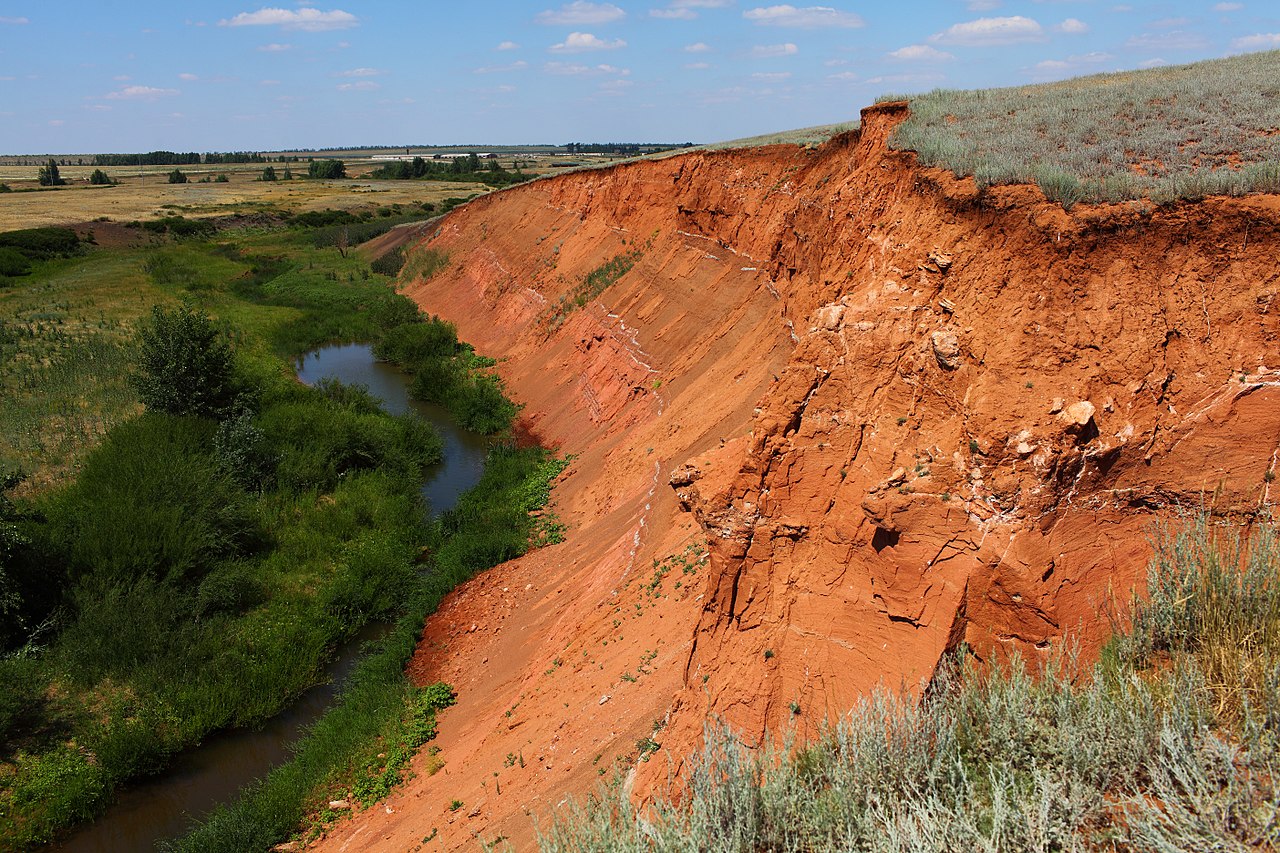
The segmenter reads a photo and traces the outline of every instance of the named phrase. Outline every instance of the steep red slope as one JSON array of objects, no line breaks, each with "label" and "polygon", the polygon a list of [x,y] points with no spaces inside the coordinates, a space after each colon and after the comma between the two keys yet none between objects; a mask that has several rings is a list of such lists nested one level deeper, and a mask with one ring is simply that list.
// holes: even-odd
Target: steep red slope
[{"label": "steep red slope", "polygon": [[[636,794],[652,790],[696,743],[707,718],[723,717],[752,740],[791,722],[807,733],[879,684],[919,689],[948,650],[966,642],[980,658],[1014,651],[1037,658],[1070,632],[1090,651],[1107,634],[1106,608],[1142,578],[1151,519],[1202,504],[1239,519],[1267,511],[1280,434],[1280,382],[1275,373],[1278,199],[1215,200],[1153,210],[1134,205],[1063,212],[1026,187],[984,193],[886,148],[885,138],[904,108],[887,104],[864,112],[863,129],[812,151],[783,147],[692,155],[543,180],[475,202],[447,218],[426,244],[450,254],[449,270],[408,290],[428,310],[457,322],[461,336],[494,356],[536,435],[576,457],[555,491],[555,509],[569,525],[568,540],[501,567],[458,591],[430,621],[413,668],[417,678],[452,680],[461,700],[443,719],[439,774],[418,777],[388,805],[333,831],[324,848],[408,850],[428,836],[450,848],[501,835],[529,847],[532,813],[544,816],[567,795],[587,792],[608,766],[636,767]],[[555,306],[607,259],[635,252],[635,267],[584,307],[566,313]],[[659,721],[663,753],[636,764],[637,744]]]}]

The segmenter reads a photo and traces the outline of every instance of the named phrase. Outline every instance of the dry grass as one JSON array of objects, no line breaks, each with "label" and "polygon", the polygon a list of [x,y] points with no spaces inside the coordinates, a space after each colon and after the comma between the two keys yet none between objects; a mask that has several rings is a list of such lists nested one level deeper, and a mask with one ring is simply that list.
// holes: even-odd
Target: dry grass
[{"label": "dry grass", "polygon": [[[1247,546],[1199,518],[1177,530],[1159,530],[1150,579],[1151,599],[1136,604],[1133,633],[1119,639],[1092,671],[1082,671],[1070,654],[1060,655],[1036,678],[1019,663],[982,670],[964,662],[935,679],[923,699],[883,691],[856,706],[824,737],[801,751],[788,741],[753,753],[725,729],[709,727],[705,749],[693,757],[685,788],[639,816],[619,789],[605,790],[586,804],[562,807],[540,841],[550,851],[815,851],[840,850],[935,853],[946,851],[1251,851],[1280,849],[1280,551],[1272,529],[1260,530]],[[1167,656],[1153,668],[1152,652]]]},{"label": "dry grass", "polygon": [[[142,167],[126,167],[106,170],[121,183],[115,187],[92,187],[86,183],[92,167],[61,166],[61,176],[72,182],[69,186],[32,192],[0,193],[0,231],[39,226],[87,223],[104,216],[119,223],[176,214],[192,217],[223,215],[271,210],[295,213],[328,208],[348,210],[373,205],[412,204],[423,201],[438,204],[448,197],[463,197],[489,189],[483,185],[469,182],[373,181],[368,180],[263,182],[256,180],[264,167],[257,163],[251,168],[240,166],[182,168],[192,182],[185,184],[169,184],[165,176],[173,167]],[[35,186],[37,166],[0,166],[0,180],[16,190]],[[227,183],[198,183],[201,177],[228,174]],[[367,164],[352,164],[351,174],[367,171]],[[295,173],[305,172],[306,163],[293,165]]]},{"label": "dry grass", "polygon": [[1253,192],[1280,192],[1280,50],[1165,68],[1091,76],[1042,85],[970,91],[939,90],[916,96],[886,96],[880,100],[909,99],[912,113],[889,140],[894,148],[916,151],[924,165],[945,167],[960,176],[973,176],[979,185],[1037,182],[1049,198],[1069,207],[1079,201],[1112,202],[1145,198],[1157,203],[1221,194],[1237,195]]}]

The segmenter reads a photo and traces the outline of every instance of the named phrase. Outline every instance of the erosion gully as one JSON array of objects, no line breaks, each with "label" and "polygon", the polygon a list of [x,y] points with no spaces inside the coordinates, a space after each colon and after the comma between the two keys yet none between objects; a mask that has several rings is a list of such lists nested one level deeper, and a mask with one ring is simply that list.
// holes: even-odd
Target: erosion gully
[{"label": "erosion gully", "polygon": [[[153,849],[159,841],[181,834],[188,826],[220,804],[231,800],[244,785],[262,776],[289,757],[291,747],[331,705],[344,680],[360,658],[363,645],[385,633],[389,624],[369,625],[341,647],[326,672],[327,680],[302,694],[296,702],[258,729],[221,732],[180,756],[164,774],[124,790],[106,814],[52,849],[69,853],[131,853]],[[483,473],[487,441],[456,426],[443,408],[409,399],[407,377],[394,367],[375,361],[369,344],[324,346],[303,356],[296,364],[298,379],[310,385],[327,378],[368,387],[387,411],[397,414],[413,412],[431,422],[445,439],[443,461],[429,471],[421,490],[432,515],[451,509],[461,494],[476,485]]]}]

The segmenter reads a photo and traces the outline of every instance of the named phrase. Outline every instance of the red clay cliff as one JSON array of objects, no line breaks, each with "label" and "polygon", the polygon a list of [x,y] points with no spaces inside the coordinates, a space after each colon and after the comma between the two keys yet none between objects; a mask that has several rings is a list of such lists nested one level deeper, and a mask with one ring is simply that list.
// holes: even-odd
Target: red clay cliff
[{"label": "red clay cliff", "polygon": [[[1133,204],[1063,210],[1027,186],[983,190],[887,148],[886,138],[906,107],[889,103],[864,111],[862,128],[812,150],[786,146],[688,155],[557,176],[477,200],[449,216],[420,246],[448,253],[447,270],[406,288],[425,310],[456,322],[461,337],[495,358],[530,431],[573,461],[554,489],[552,509],[568,524],[567,540],[492,570],[456,591],[429,621],[410,671],[419,681],[449,680],[460,699],[441,719],[440,752],[391,800],[330,831],[321,850],[457,849],[500,837],[525,850],[561,804],[622,771],[637,798],[662,789],[713,718],[729,722],[751,744],[790,724],[807,734],[880,685],[919,691],[945,655],[963,643],[978,657],[1044,657],[1069,634],[1090,654],[1106,639],[1112,615],[1144,577],[1152,521],[1202,507],[1245,522],[1268,510],[1280,436],[1280,272],[1276,268],[1280,198],[1260,196],[1156,207]],[[633,256],[632,269],[581,308],[563,299],[609,259]]]}]

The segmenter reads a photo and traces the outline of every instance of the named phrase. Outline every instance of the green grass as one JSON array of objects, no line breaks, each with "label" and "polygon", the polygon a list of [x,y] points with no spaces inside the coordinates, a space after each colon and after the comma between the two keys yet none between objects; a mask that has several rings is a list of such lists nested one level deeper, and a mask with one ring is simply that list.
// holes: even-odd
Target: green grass
[{"label": "green grass", "polygon": [[966,91],[940,90],[909,96],[886,95],[881,100],[909,99],[911,115],[890,137],[891,148],[915,151],[924,165],[943,167],[962,177],[972,176],[980,187],[1014,183],[1037,183],[1049,198],[1069,209],[1076,202],[1117,202],[1145,198],[1157,204],[1207,196],[1280,191],[1280,50],[1177,66],[1077,78],[1061,82],[1010,88]]},{"label": "green grass", "polygon": [[[435,523],[428,535],[429,562],[415,585],[396,627],[359,666],[337,703],[296,748],[295,758],[245,790],[237,801],[214,812],[190,833],[169,846],[168,850],[207,853],[264,849],[291,836],[313,834],[335,816],[324,805],[335,799],[355,800],[364,808],[381,799],[402,780],[413,752],[429,739],[424,727],[434,734],[434,721],[426,722],[423,693],[408,683],[403,669],[418,644],[423,622],[451,589],[477,573],[523,553],[538,542],[538,519],[535,514],[549,499],[550,484],[567,464],[539,449],[500,444],[492,449],[481,482]],[[425,688],[437,708],[448,688],[438,685]]]},{"label": "green grass", "polygon": [[[35,474],[19,505],[24,543],[0,568],[6,620],[17,613],[19,632],[3,632],[7,646],[27,644],[0,660],[0,850],[23,850],[100,811],[123,781],[162,770],[172,755],[225,726],[255,726],[318,680],[336,645],[367,621],[399,611],[418,579],[415,563],[428,534],[418,490],[423,467],[439,459],[441,441],[423,421],[381,414],[365,393],[331,386],[309,389],[293,380],[289,357],[320,342],[375,337],[418,311],[357,258],[314,248],[305,231],[237,232],[238,246],[187,239],[138,250],[101,250],[74,258],[39,261],[31,275],[0,291],[0,377],[6,396],[0,415],[0,462]],[[239,383],[245,394],[225,422],[145,413],[125,379],[133,368],[136,328],[151,306],[185,300],[231,324]]]},{"label": "green grass", "polygon": [[1081,667],[1072,653],[1059,653],[1035,676],[1018,660],[983,668],[962,657],[944,667],[921,699],[881,690],[855,707],[812,744],[799,749],[789,736],[757,752],[748,749],[724,726],[708,725],[705,747],[693,757],[684,784],[641,819],[616,787],[560,811],[539,838],[547,851],[704,850],[708,838],[725,851],[1044,851],[1273,850],[1280,842],[1280,657],[1280,555],[1272,529],[1262,529],[1246,547],[1232,532],[1199,518],[1180,530],[1159,530],[1149,583],[1151,598],[1134,601],[1131,629],[1121,633],[1094,668]]},{"label": "green grass", "polygon": [[563,324],[566,317],[575,310],[580,309],[599,296],[632,269],[643,253],[639,248],[610,258],[588,273],[572,289],[542,311],[536,322],[547,332],[553,331]]}]

